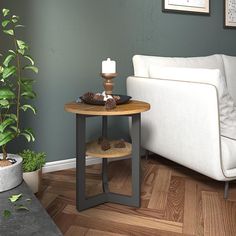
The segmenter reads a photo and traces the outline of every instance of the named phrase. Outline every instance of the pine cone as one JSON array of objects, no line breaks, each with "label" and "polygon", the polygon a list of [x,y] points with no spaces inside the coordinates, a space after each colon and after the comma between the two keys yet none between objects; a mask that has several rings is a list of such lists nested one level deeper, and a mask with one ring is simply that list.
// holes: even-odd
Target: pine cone
[{"label": "pine cone", "polygon": [[84,100],[88,102],[95,100],[94,99],[94,93],[90,92],[85,93],[82,97],[83,99]]},{"label": "pine cone", "polygon": [[114,109],[116,107],[116,103],[115,99],[111,98],[109,98],[105,103],[105,108],[108,110]]},{"label": "pine cone", "polygon": [[111,148],[110,143],[107,139],[104,139],[101,143],[101,149],[104,151],[109,150]]},{"label": "pine cone", "polygon": [[104,96],[101,94],[95,94],[94,96],[94,100],[101,101],[105,100],[104,99]]},{"label": "pine cone", "polygon": [[117,148],[125,148],[126,146],[125,141],[122,139],[120,140],[114,144],[114,147]]}]

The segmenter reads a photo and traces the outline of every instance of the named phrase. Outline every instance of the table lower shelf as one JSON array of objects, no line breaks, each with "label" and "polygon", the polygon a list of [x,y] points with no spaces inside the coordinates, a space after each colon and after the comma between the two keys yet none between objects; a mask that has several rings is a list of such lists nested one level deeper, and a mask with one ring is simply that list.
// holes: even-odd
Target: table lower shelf
[{"label": "table lower shelf", "polygon": [[97,143],[97,139],[96,141],[92,141],[86,144],[86,155],[94,157],[103,158],[114,158],[123,157],[131,155],[132,150],[132,146],[130,143],[126,142],[125,143],[126,147],[124,148],[115,148],[114,146],[117,141],[118,143],[118,140],[114,140],[110,141],[111,147],[111,148],[105,151],[104,152],[101,148],[101,145]]}]

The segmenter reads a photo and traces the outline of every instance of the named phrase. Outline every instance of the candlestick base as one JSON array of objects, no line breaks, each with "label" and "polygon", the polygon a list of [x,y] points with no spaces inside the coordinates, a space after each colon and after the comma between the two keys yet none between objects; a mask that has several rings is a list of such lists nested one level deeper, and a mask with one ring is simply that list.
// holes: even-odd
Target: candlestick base
[{"label": "candlestick base", "polygon": [[101,73],[102,78],[104,78],[104,80],[103,84],[106,95],[111,95],[113,90],[114,84],[112,80],[113,78],[117,77],[118,74],[116,73]]}]

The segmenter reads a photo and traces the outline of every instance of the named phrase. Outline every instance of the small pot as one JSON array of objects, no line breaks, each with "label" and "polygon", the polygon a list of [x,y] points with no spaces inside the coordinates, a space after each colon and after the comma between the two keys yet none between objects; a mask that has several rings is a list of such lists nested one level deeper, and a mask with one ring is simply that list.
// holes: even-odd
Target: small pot
[{"label": "small pot", "polygon": [[[0,167],[0,192],[6,191],[11,189],[21,184],[22,180],[22,159],[20,156],[13,154],[8,154],[8,158],[15,159],[16,161],[17,162],[13,164],[8,166],[2,167]],[[0,154],[0,159],[2,159],[2,154]]]},{"label": "small pot", "polygon": [[25,181],[32,191],[33,193],[37,193],[39,191],[41,183],[42,171],[42,169],[40,169],[35,171],[29,172],[25,172],[23,173],[23,177],[24,181]]}]

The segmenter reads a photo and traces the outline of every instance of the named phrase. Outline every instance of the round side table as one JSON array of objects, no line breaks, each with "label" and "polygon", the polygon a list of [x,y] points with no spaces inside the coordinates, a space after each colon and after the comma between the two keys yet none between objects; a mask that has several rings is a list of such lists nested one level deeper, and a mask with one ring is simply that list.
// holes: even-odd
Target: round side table
[{"label": "round side table", "polygon": [[[81,211],[100,204],[107,202],[122,204],[136,207],[140,207],[140,190],[141,186],[140,175],[140,147],[141,125],[141,113],[150,110],[150,104],[140,101],[132,100],[128,103],[120,105],[111,110],[106,110],[104,106],[91,105],[83,103],[72,102],[65,104],[65,111],[76,114],[76,200],[77,210]],[[107,120],[109,116],[127,116],[132,118],[131,133],[132,145],[126,142],[126,148],[122,149],[112,148],[106,151],[102,151],[95,141],[86,144],[86,118],[93,117],[96,116],[102,116],[102,136],[107,138]],[[107,164],[107,158],[114,158],[126,156],[131,154],[132,161],[132,196],[123,195],[110,192],[108,187]],[[92,197],[87,198],[85,195],[85,159],[86,155],[102,158],[102,171],[103,193]]]}]

